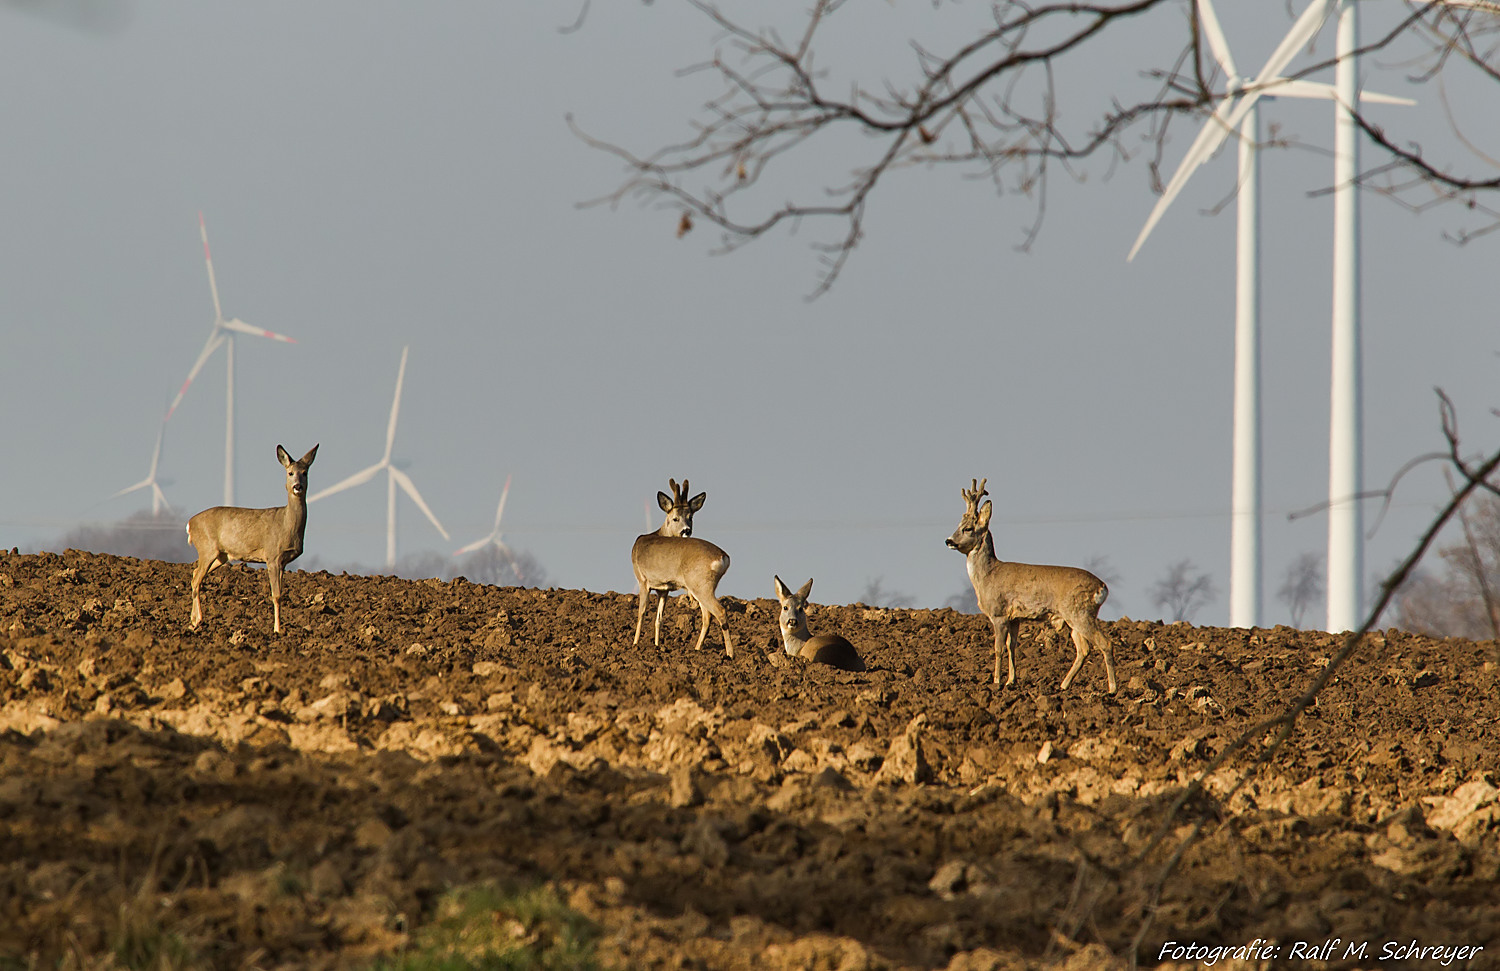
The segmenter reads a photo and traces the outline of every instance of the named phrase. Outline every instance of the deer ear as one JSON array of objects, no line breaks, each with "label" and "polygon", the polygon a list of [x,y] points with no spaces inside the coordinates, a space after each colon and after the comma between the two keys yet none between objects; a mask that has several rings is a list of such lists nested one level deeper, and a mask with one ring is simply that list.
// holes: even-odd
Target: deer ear
[{"label": "deer ear", "polygon": [[977,525],[979,529],[987,529],[991,518],[992,510],[992,502],[986,501],[980,509],[977,516]]},{"label": "deer ear", "polygon": [[670,512],[673,506],[673,500],[664,493],[659,491],[657,494],[658,503],[663,512]]},{"label": "deer ear", "polygon": [[778,600],[785,600],[789,598],[790,592],[783,582],[779,580],[779,575],[773,577],[773,583],[775,592],[777,596]]},{"label": "deer ear", "polygon": [[290,468],[293,463],[293,461],[282,445],[278,445],[276,451],[278,459],[285,468]]},{"label": "deer ear", "polygon": [[315,459],[319,446],[317,443],[301,458],[300,463],[305,467],[311,465]]},{"label": "deer ear", "polygon": [[695,513],[701,510],[706,500],[706,492],[701,492],[689,501],[688,507],[690,512]]},{"label": "deer ear", "polygon": [[811,578],[798,590],[798,598],[805,603],[810,594],[813,582]]}]

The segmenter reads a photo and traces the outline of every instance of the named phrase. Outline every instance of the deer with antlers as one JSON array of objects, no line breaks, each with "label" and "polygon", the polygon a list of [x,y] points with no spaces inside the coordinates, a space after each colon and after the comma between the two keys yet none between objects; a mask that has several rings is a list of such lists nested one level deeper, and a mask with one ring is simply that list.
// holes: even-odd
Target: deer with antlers
[{"label": "deer with antlers", "polygon": [[947,546],[967,555],[967,569],[980,609],[991,620],[995,633],[995,664],[993,684],[1000,684],[1000,651],[1003,644],[1008,664],[1007,687],[1016,681],[1014,649],[1021,619],[1046,620],[1058,630],[1069,625],[1077,655],[1059,687],[1067,690],[1083,664],[1091,646],[1096,646],[1103,656],[1110,694],[1117,692],[1112,640],[1099,623],[1098,612],[1109,594],[1106,584],[1087,570],[1071,567],[1034,565],[1001,561],[996,557],[989,527],[993,503],[980,501],[986,494],[986,480],[973,480],[973,489],[961,490],[967,508],[956,530],[946,541]]},{"label": "deer with antlers", "polygon": [[638,615],[634,643],[638,645],[650,592],[655,591],[658,597],[653,643],[659,646],[662,619],[667,596],[673,590],[684,589],[702,610],[702,625],[694,648],[701,650],[708,629],[710,614],[716,619],[724,638],[727,657],[734,657],[733,641],[725,625],[726,614],[716,595],[717,586],[729,567],[730,557],[716,545],[691,535],[693,515],[705,504],[706,492],[688,499],[689,483],[685,478],[680,487],[673,478],[668,480],[673,495],[657,492],[658,504],[667,516],[658,531],[639,536],[633,545],[631,553],[632,566],[639,588]]}]

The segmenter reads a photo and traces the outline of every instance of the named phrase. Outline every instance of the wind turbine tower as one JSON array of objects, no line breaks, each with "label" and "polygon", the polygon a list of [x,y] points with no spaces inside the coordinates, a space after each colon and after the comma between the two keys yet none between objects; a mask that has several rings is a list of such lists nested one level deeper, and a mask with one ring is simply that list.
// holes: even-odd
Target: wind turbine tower
[{"label": "wind turbine tower", "polygon": [[[1261,141],[1258,102],[1263,98],[1338,99],[1336,86],[1282,77],[1281,72],[1325,22],[1333,0],[1315,0],[1304,10],[1253,79],[1239,74],[1211,0],[1196,0],[1199,17],[1208,46],[1225,77],[1225,93],[1191,145],[1141,231],[1127,258],[1131,261],[1193,173],[1215,153],[1232,132],[1237,136],[1239,165],[1237,207],[1235,330],[1235,363],[1232,454],[1230,626],[1255,627],[1262,624],[1263,595],[1260,400],[1260,188],[1259,155]],[[1413,104],[1409,99],[1371,94],[1368,100],[1394,104]]]}]

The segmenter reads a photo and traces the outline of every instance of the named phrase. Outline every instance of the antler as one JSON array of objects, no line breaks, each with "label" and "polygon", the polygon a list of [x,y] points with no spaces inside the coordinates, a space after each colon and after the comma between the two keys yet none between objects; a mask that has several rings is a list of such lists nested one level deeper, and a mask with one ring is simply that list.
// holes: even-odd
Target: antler
[{"label": "antler", "polygon": [[981,498],[988,494],[985,488],[987,482],[987,478],[980,480],[971,480],[974,488],[961,490],[963,497],[970,509],[977,511],[978,505]]},{"label": "antler", "polygon": [[669,478],[669,484],[672,489],[674,505],[682,505],[687,501],[689,493],[689,481],[685,478],[681,484],[680,489],[677,482],[673,479]]}]

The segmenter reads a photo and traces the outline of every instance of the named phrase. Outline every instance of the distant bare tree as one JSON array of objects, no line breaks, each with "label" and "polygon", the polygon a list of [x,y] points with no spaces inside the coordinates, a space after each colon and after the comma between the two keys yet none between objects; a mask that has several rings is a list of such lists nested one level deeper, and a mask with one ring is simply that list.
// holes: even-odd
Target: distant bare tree
[{"label": "distant bare tree", "polygon": [[56,552],[71,548],[90,552],[174,562],[190,562],[196,559],[196,551],[188,544],[185,531],[185,519],[173,513],[154,515],[148,510],[142,510],[114,523],[85,525],[72,530],[43,547]]},{"label": "distant bare tree", "polygon": [[1437,636],[1459,636],[1477,639],[1500,638],[1500,607],[1496,603],[1496,591],[1500,586],[1500,499],[1493,495],[1481,495],[1471,498],[1469,508],[1457,517],[1461,529],[1455,541],[1437,551],[1443,569],[1417,571],[1396,593],[1393,621],[1397,627]]},{"label": "distant bare tree", "polygon": [[943,606],[961,613],[974,614],[980,613],[976,594],[971,584],[949,597],[944,602]]},{"label": "distant bare tree", "polygon": [[883,585],[883,576],[867,579],[865,588],[857,598],[857,602],[872,606],[876,606],[892,608],[908,608],[914,605],[915,601],[912,596],[899,592],[886,590]]},{"label": "distant bare tree", "polygon": [[1119,583],[1121,577],[1110,558],[1107,554],[1094,554],[1084,561],[1083,568],[1093,574],[1108,585]]},{"label": "distant bare tree", "polygon": [[1278,599],[1288,606],[1292,627],[1302,628],[1306,610],[1324,596],[1323,555],[1313,550],[1301,554],[1288,566],[1283,582],[1277,594]]},{"label": "distant bare tree", "polygon": [[491,545],[461,559],[432,551],[404,554],[393,569],[355,563],[336,565],[324,563],[319,556],[304,557],[299,568],[309,572],[323,570],[369,576],[392,575],[405,579],[436,579],[449,580],[462,576],[472,582],[502,586],[539,587],[549,585],[548,573],[535,556],[526,551],[510,551],[510,556]]},{"label": "distant bare tree", "polygon": [[472,582],[501,586],[536,587],[546,586],[548,582],[547,572],[533,555],[524,551],[503,550],[491,544],[463,558],[453,567],[455,575],[462,575]]},{"label": "distant bare tree", "polygon": [[[656,147],[623,147],[585,133],[598,119],[572,124],[582,139],[624,161],[628,175],[601,203],[632,196],[667,209],[679,236],[698,223],[720,229],[720,249],[727,252],[778,229],[825,227],[810,243],[822,262],[815,294],[830,288],[864,235],[866,217],[882,186],[915,173],[955,171],[1001,196],[1029,196],[1036,216],[1020,237],[1024,249],[1039,232],[1053,175],[1084,180],[1090,159],[1104,168],[1143,155],[1150,186],[1161,192],[1160,168],[1177,124],[1192,124],[1226,96],[1227,79],[1213,58],[1211,27],[1183,0],[1134,0],[1111,4],[1081,4],[1066,0],[990,4],[932,3],[923,30],[942,41],[894,46],[869,11],[883,6],[816,0],[800,5],[688,0],[716,31],[713,50],[684,51],[684,82],[704,85],[704,106],[679,137],[664,136]],[[1403,132],[1390,133],[1358,116],[1370,163],[1358,181],[1414,209],[1456,201],[1454,239],[1463,240],[1500,228],[1500,168],[1462,129],[1487,132],[1496,98],[1463,107],[1438,91],[1460,148],[1439,160]],[[1500,19],[1492,9],[1413,0],[1381,34],[1364,38],[1361,65],[1397,64],[1412,83],[1442,85],[1459,76],[1500,89]],[[1333,62],[1321,46],[1322,58],[1302,58],[1284,72],[1295,79],[1326,70]],[[905,53],[881,58],[848,56],[882,46]],[[1289,4],[1271,4],[1265,16],[1283,18]]]},{"label": "distant bare tree", "polygon": [[1218,594],[1210,574],[1204,573],[1195,566],[1190,559],[1184,559],[1170,566],[1165,576],[1152,587],[1152,605],[1170,611],[1172,621],[1190,621],[1198,609],[1214,600]]}]

